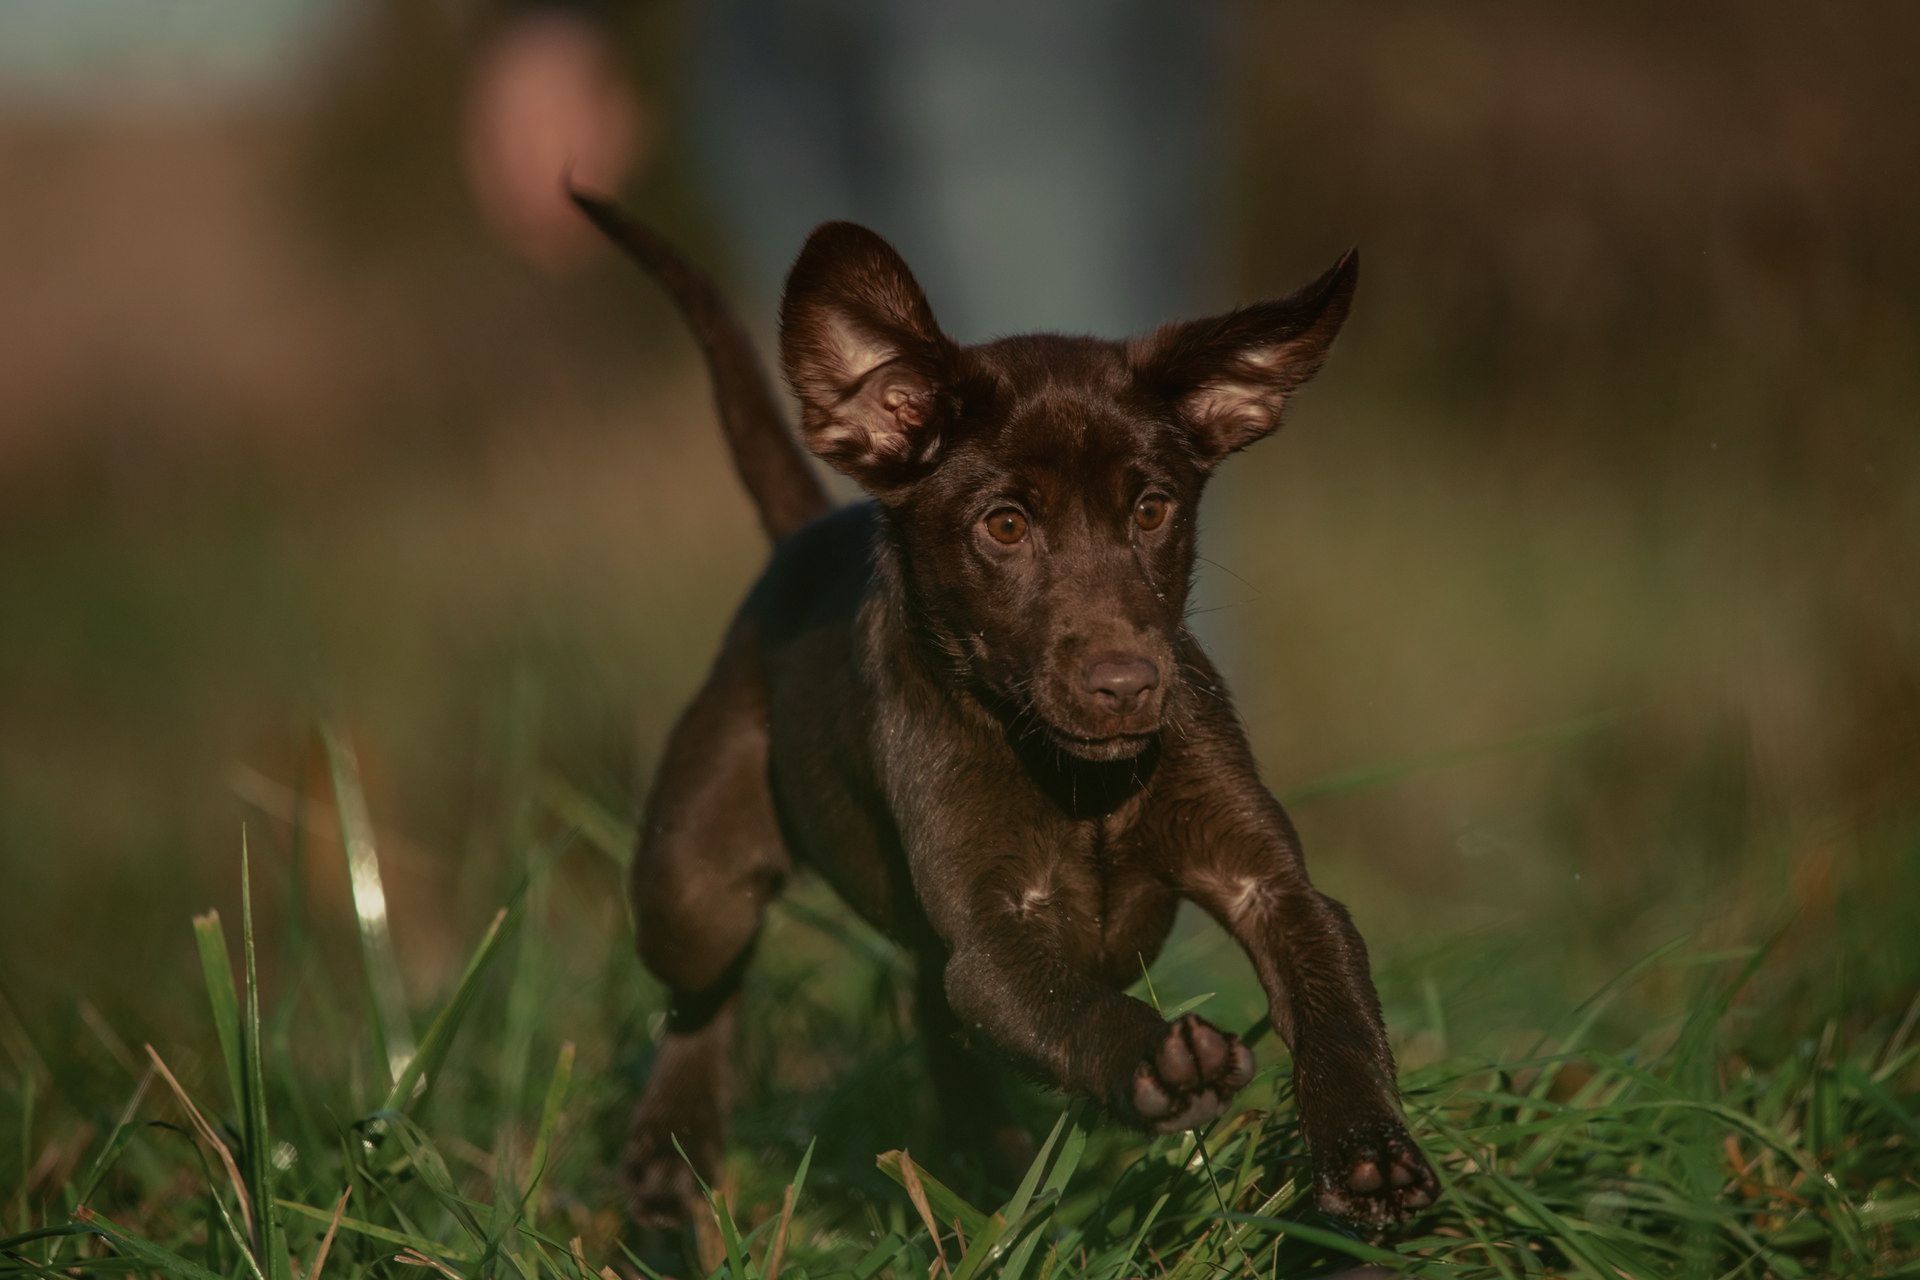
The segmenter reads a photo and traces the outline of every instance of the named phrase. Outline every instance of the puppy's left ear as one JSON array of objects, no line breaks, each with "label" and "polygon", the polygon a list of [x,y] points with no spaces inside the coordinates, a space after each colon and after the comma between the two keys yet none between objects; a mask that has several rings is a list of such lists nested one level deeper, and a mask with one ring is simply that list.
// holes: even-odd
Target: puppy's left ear
[{"label": "puppy's left ear", "polygon": [[1358,251],[1352,249],[1316,280],[1281,299],[1255,304],[1216,317],[1168,325],[1129,345],[1129,355],[1140,386],[1170,403],[1193,437],[1196,452],[1208,466],[1274,431],[1291,394],[1317,372],[1347,315],[1358,276]]},{"label": "puppy's left ear", "polygon": [[838,221],[815,229],[790,274],[781,308],[781,354],[787,378],[801,405],[801,434],[812,452],[878,495],[910,482],[928,466],[940,445],[954,346],[940,329],[922,291],[898,253],[872,230]]}]

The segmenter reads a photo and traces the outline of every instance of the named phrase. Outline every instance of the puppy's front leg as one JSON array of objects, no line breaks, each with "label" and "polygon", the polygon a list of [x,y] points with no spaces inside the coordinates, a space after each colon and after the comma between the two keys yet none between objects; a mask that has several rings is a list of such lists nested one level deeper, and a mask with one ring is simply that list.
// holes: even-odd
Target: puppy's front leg
[{"label": "puppy's front leg", "polygon": [[1322,1209],[1357,1223],[1379,1227],[1411,1217],[1438,1197],[1438,1183],[1401,1118],[1392,1057],[1363,942],[1344,906],[1313,888],[1293,830],[1281,806],[1260,783],[1237,734],[1224,735],[1183,768],[1177,763],[1159,780],[1157,834],[1177,884],[1227,929],[1249,954],[1267,996],[1273,1022],[1293,1052],[1295,1090],[1315,1172],[1317,1200]]},{"label": "puppy's front leg", "polygon": [[952,1008],[965,1026],[988,1037],[999,1049],[1065,1091],[1093,1097],[1125,1119],[1158,1133],[1195,1127],[1216,1117],[1253,1074],[1253,1054],[1238,1038],[1191,1014],[1168,1023],[1150,1006],[1097,981],[1046,940],[1005,928],[970,933],[955,948],[945,969],[945,989]]}]

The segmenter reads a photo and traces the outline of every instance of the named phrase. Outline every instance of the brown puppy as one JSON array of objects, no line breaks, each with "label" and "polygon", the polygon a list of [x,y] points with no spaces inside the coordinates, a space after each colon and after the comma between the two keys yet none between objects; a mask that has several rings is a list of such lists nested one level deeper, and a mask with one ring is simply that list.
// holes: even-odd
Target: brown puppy
[{"label": "brown puppy", "polygon": [[1321,1207],[1360,1224],[1387,1225],[1432,1203],[1438,1184],[1401,1120],[1391,1056],[1362,941],[1345,910],[1311,886],[1289,818],[1261,782],[1219,678],[1184,624],[1199,498],[1220,460],[1275,430],[1290,395],[1318,369],[1347,312],[1358,272],[1353,253],[1296,294],[1124,342],[1035,334],[964,348],[945,336],[904,262],[873,232],[840,222],[817,229],[791,272],[782,311],[781,353],[808,448],[864,487],[872,501],[833,512],[757,369],[750,345],[705,276],[607,204],[577,196],[584,211],[668,288],[703,345],[735,463],[777,547],[728,631],[710,676],[673,732],[649,798],[631,880],[641,959],[673,992],[668,1031],[635,1117],[627,1162],[641,1219],[679,1220],[697,1200],[673,1136],[707,1175],[720,1161],[739,980],[766,906],[796,864],[817,869],[859,914],[914,953],[922,967],[922,1010],[945,1103],[970,1106],[963,1041],[998,1050],[1060,1089],[1096,1099],[1122,1120],[1162,1133],[1216,1118],[1253,1073],[1253,1054],[1233,1035],[1192,1014],[1172,1022],[1123,992],[1163,944],[1182,896],[1208,910],[1248,951],[1288,1045]]}]

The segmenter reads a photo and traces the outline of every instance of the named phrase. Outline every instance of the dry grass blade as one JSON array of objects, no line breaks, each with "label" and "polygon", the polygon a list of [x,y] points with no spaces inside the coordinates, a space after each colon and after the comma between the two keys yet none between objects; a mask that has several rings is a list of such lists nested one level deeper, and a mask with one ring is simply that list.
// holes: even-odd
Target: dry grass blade
[{"label": "dry grass blade", "polygon": [[230,1150],[189,1097],[152,1045],[148,1043],[145,1048],[153,1065],[172,1091],[187,1116],[194,1131],[216,1154],[228,1176],[235,1192],[242,1219],[250,1239],[254,1233],[253,1211],[245,1182]]},{"label": "dry grass blade", "polygon": [[396,1262],[406,1265],[433,1269],[454,1280],[465,1280],[461,1273],[445,1263],[409,1248],[400,1251],[395,1257]]},{"label": "dry grass blade", "polygon": [[795,1205],[795,1188],[790,1184],[784,1190],[781,1210],[765,1269],[763,1280],[777,1280],[783,1264],[792,1216]]},{"label": "dry grass blade", "polygon": [[343,1190],[336,1203],[330,1222],[317,1250],[312,1264],[308,1272],[307,1280],[320,1280],[322,1273],[352,1190],[351,1185]]},{"label": "dry grass blade", "polygon": [[909,1153],[904,1150],[898,1153],[901,1181],[911,1201],[927,1229],[938,1256],[938,1269],[951,1271],[942,1240],[942,1233],[938,1222],[932,1210],[916,1166]]},{"label": "dry grass blade", "polygon": [[793,1212],[811,1167],[817,1144],[817,1139],[809,1143],[792,1178],[782,1190],[782,1207],[769,1249],[761,1280],[776,1280],[783,1266],[790,1234]]},{"label": "dry grass blade", "polygon": [[603,1266],[595,1271],[587,1261],[585,1255],[583,1238],[575,1235],[569,1242],[569,1252],[582,1277],[598,1276],[600,1280],[622,1280],[621,1276],[609,1265]]}]

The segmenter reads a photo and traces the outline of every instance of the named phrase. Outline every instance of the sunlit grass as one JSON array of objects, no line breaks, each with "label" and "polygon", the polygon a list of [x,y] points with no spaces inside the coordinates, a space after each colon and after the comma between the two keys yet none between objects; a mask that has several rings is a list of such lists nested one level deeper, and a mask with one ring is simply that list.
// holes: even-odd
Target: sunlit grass
[{"label": "sunlit grass", "polygon": [[[1863,1024],[1805,1011],[1784,1050],[1751,1044],[1755,979],[1775,959],[1767,943],[1710,953],[1682,940],[1661,949],[1571,1009],[1529,1047],[1495,1056],[1409,1055],[1407,1107],[1447,1189],[1440,1207],[1398,1239],[1362,1239],[1312,1211],[1285,1055],[1263,1043],[1263,1070],[1235,1112],[1204,1132],[1144,1142],[1035,1092],[1022,1101],[1044,1140],[1023,1180],[1001,1187],[921,1141],[930,1130],[898,958],[816,890],[778,908],[766,961],[755,973],[740,1053],[745,1101],[710,1223],[686,1241],[636,1238],[623,1228],[615,1169],[624,1109],[643,1075],[660,1004],[625,951],[621,915],[605,898],[629,839],[625,824],[563,781],[530,779],[513,888],[448,989],[424,1011],[408,1005],[392,946],[366,945],[343,966],[314,950],[312,927],[281,911],[293,938],[263,936],[254,916],[264,862],[287,855],[259,844],[239,861],[243,905],[237,931],[211,913],[179,931],[183,952],[197,942],[207,1000],[199,1025],[128,1060],[120,1096],[79,1096],[57,1060],[21,1061],[13,1083],[20,1170],[0,1270],[29,1275],[134,1273],[267,1279],[384,1275],[563,1277],[713,1273],[738,1276],[1297,1276],[1370,1264],[1392,1274],[1468,1277],[1855,1276],[1920,1274],[1920,1056],[1915,1015]],[[1616,1036],[1612,1008],[1652,982],[1690,993],[1634,1036]],[[1446,985],[1426,981],[1419,1009],[1395,1020],[1446,1050]],[[356,775],[337,752],[333,780],[344,817],[364,810]],[[1151,988],[1168,1009],[1205,994],[1180,987],[1177,962]],[[262,993],[261,955],[274,955],[280,989]],[[360,910],[358,932],[385,930],[384,916]],[[1246,1006],[1219,994],[1216,1017]],[[367,827],[356,856],[377,859]]]}]

